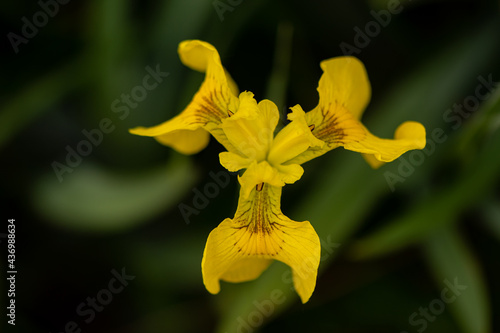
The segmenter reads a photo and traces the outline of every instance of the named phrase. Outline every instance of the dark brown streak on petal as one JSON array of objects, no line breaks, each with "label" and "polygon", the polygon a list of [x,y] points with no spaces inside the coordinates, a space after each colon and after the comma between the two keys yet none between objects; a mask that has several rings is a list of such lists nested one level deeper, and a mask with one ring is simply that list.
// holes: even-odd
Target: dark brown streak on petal
[{"label": "dark brown streak on petal", "polygon": [[[256,192],[256,197],[252,200],[252,204],[250,208],[243,212],[237,212],[238,215],[234,217],[233,221],[238,226],[234,226],[233,229],[238,230],[245,229],[244,233],[249,232],[250,234],[248,242],[258,242],[259,244],[268,243],[272,244],[276,242],[272,238],[271,240],[270,235],[284,225],[278,222],[277,220],[284,220],[281,222],[286,222],[275,210],[277,205],[279,205],[279,202],[274,202],[268,192],[270,190],[269,187],[262,183],[262,189]],[[267,247],[268,253],[258,253],[262,255],[276,256],[280,251]],[[238,248],[239,253],[243,247],[243,244],[237,242],[233,245]],[[275,244],[276,248],[282,249],[282,245]],[[277,208],[279,211],[279,206]]]},{"label": "dark brown streak on petal", "polygon": [[[211,91],[207,94],[202,87],[196,97],[195,95],[195,100],[197,105],[196,114],[198,122],[205,125],[210,122],[218,124],[224,119],[228,117],[226,110],[229,104],[229,97],[225,98],[221,91],[217,90]],[[222,104],[223,108],[222,109],[217,106],[218,104]],[[205,93],[201,93],[202,90]]]},{"label": "dark brown streak on petal", "polygon": [[327,108],[321,108],[323,119],[322,123],[316,128],[314,135],[319,139],[328,143],[342,143],[342,140],[345,136],[343,129],[339,127],[339,120],[337,115],[332,111],[333,107],[331,103],[330,103]]}]

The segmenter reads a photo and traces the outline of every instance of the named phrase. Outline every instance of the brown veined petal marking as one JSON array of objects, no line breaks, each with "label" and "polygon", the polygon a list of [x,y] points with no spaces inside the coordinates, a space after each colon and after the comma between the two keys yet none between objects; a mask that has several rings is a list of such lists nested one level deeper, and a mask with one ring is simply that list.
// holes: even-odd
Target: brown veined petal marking
[{"label": "brown veined petal marking", "polygon": [[[326,143],[322,146],[311,146],[301,154],[285,163],[287,164],[301,164],[322,155],[331,150],[344,145],[349,142],[354,142],[361,141],[366,135],[364,128],[346,109],[342,104],[335,102],[324,103],[326,104],[321,103],[314,109],[306,113],[306,120],[312,134],[318,139]],[[295,105],[291,110],[302,110],[301,105]]]}]

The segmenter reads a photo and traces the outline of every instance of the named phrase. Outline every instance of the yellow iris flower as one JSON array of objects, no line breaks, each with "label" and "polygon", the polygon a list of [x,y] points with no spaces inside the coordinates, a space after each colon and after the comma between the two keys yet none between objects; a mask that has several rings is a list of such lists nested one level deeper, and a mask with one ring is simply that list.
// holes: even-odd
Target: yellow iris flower
[{"label": "yellow iris flower", "polygon": [[241,187],[237,210],[233,219],[226,219],[209,234],[202,261],[203,281],[208,291],[216,295],[220,289],[220,280],[231,282],[241,282],[256,279],[274,259],[291,266],[294,286],[303,303],[307,302],[314,290],[320,258],[320,241],[309,221],[299,222],[291,220],[281,212],[281,188],[300,179],[304,171],[301,164],[340,146],[361,153],[372,167],[376,168],[386,162],[392,161],[408,150],[425,148],[425,128],[418,122],[405,122],[397,128],[394,139],[381,139],[370,133],[360,121],[363,112],[370,99],[371,91],[364,65],[354,57],[338,57],[320,62],[323,72],[318,85],[319,103],[312,111],[304,112],[300,105],[293,106],[288,116],[289,123],[274,135],[279,119],[279,112],[275,104],[268,100],[257,102],[251,92],[246,91],[239,94],[235,84],[222,65],[217,50],[206,42],[192,40],[181,42],[178,50],[182,62],[195,70],[206,72],[205,80],[189,105],[176,117],[159,125],[149,128],[138,127],[129,131],[134,134],[153,137],[161,143],[171,147],[184,154],[194,154],[207,146],[210,133],[228,150],[220,154],[220,163],[230,171],[246,170],[238,177]]}]

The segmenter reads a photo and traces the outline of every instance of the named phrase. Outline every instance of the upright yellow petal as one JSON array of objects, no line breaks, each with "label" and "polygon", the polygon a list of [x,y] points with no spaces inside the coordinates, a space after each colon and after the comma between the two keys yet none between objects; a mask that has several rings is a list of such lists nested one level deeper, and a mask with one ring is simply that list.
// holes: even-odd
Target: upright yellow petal
[{"label": "upright yellow petal", "polygon": [[287,116],[291,122],[286,126],[276,135],[268,155],[268,160],[272,165],[276,167],[294,158],[304,152],[310,147],[321,149],[325,143],[313,135],[310,128],[307,123],[304,112],[299,105],[291,108],[292,112]]},{"label": "upright yellow petal", "polygon": [[226,219],[209,234],[202,261],[202,270],[204,283],[208,291],[216,295],[220,290],[220,280],[232,282],[241,282],[255,279],[266,269],[271,260],[277,260],[291,266],[294,286],[303,303],[307,302],[314,291],[320,258],[320,242],[318,236],[309,222],[298,222],[291,220],[282,213],[280,207],[281,187],[276,187],[265,184],[260,190],[254,189],[247,200],[240,198],[237,211],[233,219]]},{"label": "upright yellow petal", "polygon": [[279,117],[279,113],[276,106],[272,102],[264,100],[258,104],[254,98],[253,93],[245,91],[240,94],[239,99],[239,106],[230,117],[223,120],[220,126],[237,153],[252,160],[261,161],[265,159],[273,138],[274,130],[277,124]]},{"label": "upright yellow petal", "polygon": [[[204,148],[208,142],[208,136],[200,133],[200,128],[209,132],[230,151],[234,149],[218,126],[224,118],[228,118],[228,110],[234,110],[238,107],[237,89],[235,84],[222,66],[218,52],[211,44],[196,40],[188,40],[180,43],[178,50],[182,62],[192,69],[206,73],[205,79],[200,88],[186,108],[177,116],[159,125],[147,128],[139,127],[129,130],[133,134],[154,137],[160,142],[183,153],[195,153]],[[191,148],[187,147],[192,144]]]},{"label": "upright yellow petal", "polygon": [[362,140],[358,142],[352,142],[345,145],[343,148],[366,154],[365,158],[370,165],[375,168],[379,167],[385,162],[391,162],[409,150],[418,149],[423,149],[426,144],[426,134],[424,126],[418,122],[408,121],[399,126],[395,132],[394,139],[382,139],[373,135],[366,129],[367,136]]}]

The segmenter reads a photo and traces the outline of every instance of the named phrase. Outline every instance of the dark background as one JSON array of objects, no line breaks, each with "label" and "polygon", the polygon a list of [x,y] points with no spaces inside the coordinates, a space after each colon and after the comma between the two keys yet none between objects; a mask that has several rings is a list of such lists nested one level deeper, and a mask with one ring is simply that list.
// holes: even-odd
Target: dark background
[{"label": "dark background", "polygon": [[[494,332],[500,330],[499,308],[500,173],[500,95],[496,90],[464,119],[446,120],[447,110],[473,96],[480,76],[500,82],[500,6],[498,1],[401,1],[401,12],[390,16],[390,22],[363,41],[359,35],[375,17],[388,8],[387,1],[203,1],[199,0],[147,1],[73,1],[50,8],[55,14],[15,51],[8,34],[22,35],[23,25],[44,9],[35,1],[1,2],[0,13],[2,31],[0,92],[1,213],[5,232],[8,218],[16,219],[16,327],[8,325],[3,314],[2,325],[15,332],[64,332],[66,323],[74,321],[83,332],[414,332]],[[409,119],[423,123],[430,139],[434,130],[443,130],[447,139],[418,156],[424,156],[391,191],[386,175],[401,173],[402,164],[410,161],[410,153],[378,170],[372,170],[358,154],[338,149],[304,165],[305,173],[300,181],[284,188],[282,209],[292,220],[310,220],[324,244],[316,290],[308,303],[302,305],[283,274],[288,268],[277,262],[256,281],[240,284],[223,283],[220,295],[209,295],[202,283],[201,260],[207,235],[225,218],[235,214],[238,190],[236,176],[197,214],[184,218],[177,206],[182,203],[193,207],[194,189],[203,190],[212,180],[209,172],[222,172],[217,155],[223,148],[212,139],[207,149],[193,156],[183,156],[149,138],[130,135],[127,128],[155,125],[176,115],[189,102],[204,76],[183,66],[177,56],[177,44],[186,39],[202,39],[214,45],[240,89],[254,92],[258,101],[267,97],[275,102],[283,113],[298,102],[307,111],[316,105],[321,60],[344,54],[340,45],[350,44],[366,66],[372,88],[372,99],[362,120],[374,134],[389,138],[400,123]],[[141,84],[148,65],[170,74],[123,118],[110,107],[114,101]],[[96,129],[105,117],[115,126],[59,181],[52,163],[66,164],[68,149],[76,149],[85,136],[82,131]],[[114,270],[136,277],[88,322],[76,312],[80,304],[108,289]],[[467,288],[451,303],[440,303],[442,290],[456,279]],[[282,291],[285,303],[268,305],[272,290]],[[1,238],[2,277],[7,268],[6,238]],[[436,305],[429,320],[419,311]],[[1,291],[2,304],[7,304],[7,292]]]}]

